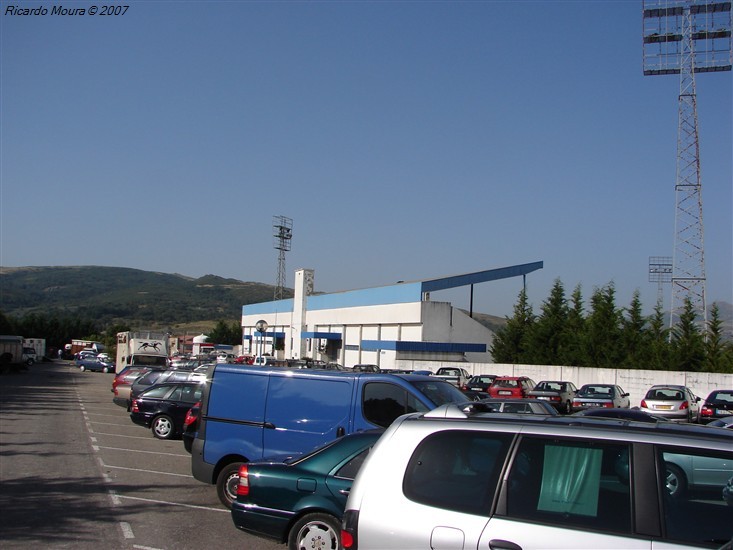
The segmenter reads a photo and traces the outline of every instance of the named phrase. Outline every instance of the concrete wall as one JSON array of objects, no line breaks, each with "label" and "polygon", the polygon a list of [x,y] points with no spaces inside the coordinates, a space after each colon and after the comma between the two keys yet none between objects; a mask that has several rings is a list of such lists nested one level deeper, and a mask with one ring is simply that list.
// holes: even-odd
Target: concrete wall
[{"label": "concrete wall", "polygon": [[565,380],[573,382],[578,388],[586,383],[601,383],[616,384],[629,393],[632,407],[639,406],[641,400],[650,386],[657,384],[673,384],[687,386],[703,400],[715,389],[733,389],[733,374],[684,372],[679,371],[633,370],[592,368],[563,366],[549,366],[482,363],[460,363],[397,360],[397,368],[420,370],[436,370],[442,366],[460,366],[465,368],[472,374],[495,374],[509,376],[528,376],[536,382],[543,380]]}]

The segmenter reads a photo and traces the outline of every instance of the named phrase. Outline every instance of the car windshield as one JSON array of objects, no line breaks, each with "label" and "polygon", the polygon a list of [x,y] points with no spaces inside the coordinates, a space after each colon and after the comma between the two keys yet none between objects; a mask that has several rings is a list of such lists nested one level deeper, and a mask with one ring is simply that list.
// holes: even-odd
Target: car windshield
[{"label": "car windshield", "polygon": [[465,403],[468,399],[458,388],[447,382],[437,380],[421,381],[411,381],[411,384],[431,401],[436,407],[448,403]]}]

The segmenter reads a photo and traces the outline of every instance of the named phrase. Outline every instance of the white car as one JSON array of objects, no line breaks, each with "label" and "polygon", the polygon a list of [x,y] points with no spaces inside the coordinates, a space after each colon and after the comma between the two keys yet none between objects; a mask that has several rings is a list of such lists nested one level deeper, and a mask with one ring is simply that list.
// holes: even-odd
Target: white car
[{"label": "white car", "polygon": [[[429,412],[406,415],[395,420],[376,444],[358,474],[350,492],[342,522],[342,547],[346,550],[463,549],[589,549],[720,548],[733,537],[731,509],[721,497],[728,479],[733,475],[733,433],[690,424],[633,422],[625,419],[601,419],[585,417],[468,413],[455,405],[444,405]],[[670,470],[678,474],[673,481]]]}]

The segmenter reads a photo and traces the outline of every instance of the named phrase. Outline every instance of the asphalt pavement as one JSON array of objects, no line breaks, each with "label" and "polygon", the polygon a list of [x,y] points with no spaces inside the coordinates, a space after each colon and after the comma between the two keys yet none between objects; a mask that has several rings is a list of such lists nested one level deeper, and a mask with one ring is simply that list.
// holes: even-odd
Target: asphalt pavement
[{"label": "asphalt pavement", "polygon": [[229,512],[220,504],[214,487],[200,483],[191,476],[190,457],[180,440],[163,441],[154,438],[149,430],[132,423],[126,410],[112,403],[111,383],[114,375],[79,371],[71,362],[37,363],[21,373],[0,376],[0,544],[4,549],[33,547],[89,549],[109,548],[130,549],[191,549],[235,547],[256,550],[282,550],[286,547],[273,541],[245,534],[234,527]]}]

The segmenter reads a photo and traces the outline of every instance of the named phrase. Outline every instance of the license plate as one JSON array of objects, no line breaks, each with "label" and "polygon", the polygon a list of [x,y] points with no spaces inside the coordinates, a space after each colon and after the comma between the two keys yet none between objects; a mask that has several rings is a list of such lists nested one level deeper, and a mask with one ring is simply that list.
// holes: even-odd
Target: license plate
[{"label": "license plate", "polygon": [[657,411],[658,410],[671,410],[673,406],[669,405],[659,405],[655,407]]},{"label": "license plate", "polygon": [[538,396],[537,399],[542,400],[549,401],[550,399],[550,397],[544,396]]},{"label": "license plate", "polygon": [[497,393],[500,395],[512,395],[512,392],[507,390],[501,390]]},{"label": "license plate", "polygon": [[716,412],[716,414],[723,415],[729,415],[733,414],[733,411],[724,409],[717,409]]},{"label": "license plate", "polygon": [[472,387],[468,389],[471,389],[469,390],[476,391],[483,391],[482,388],[478,387]]}]

